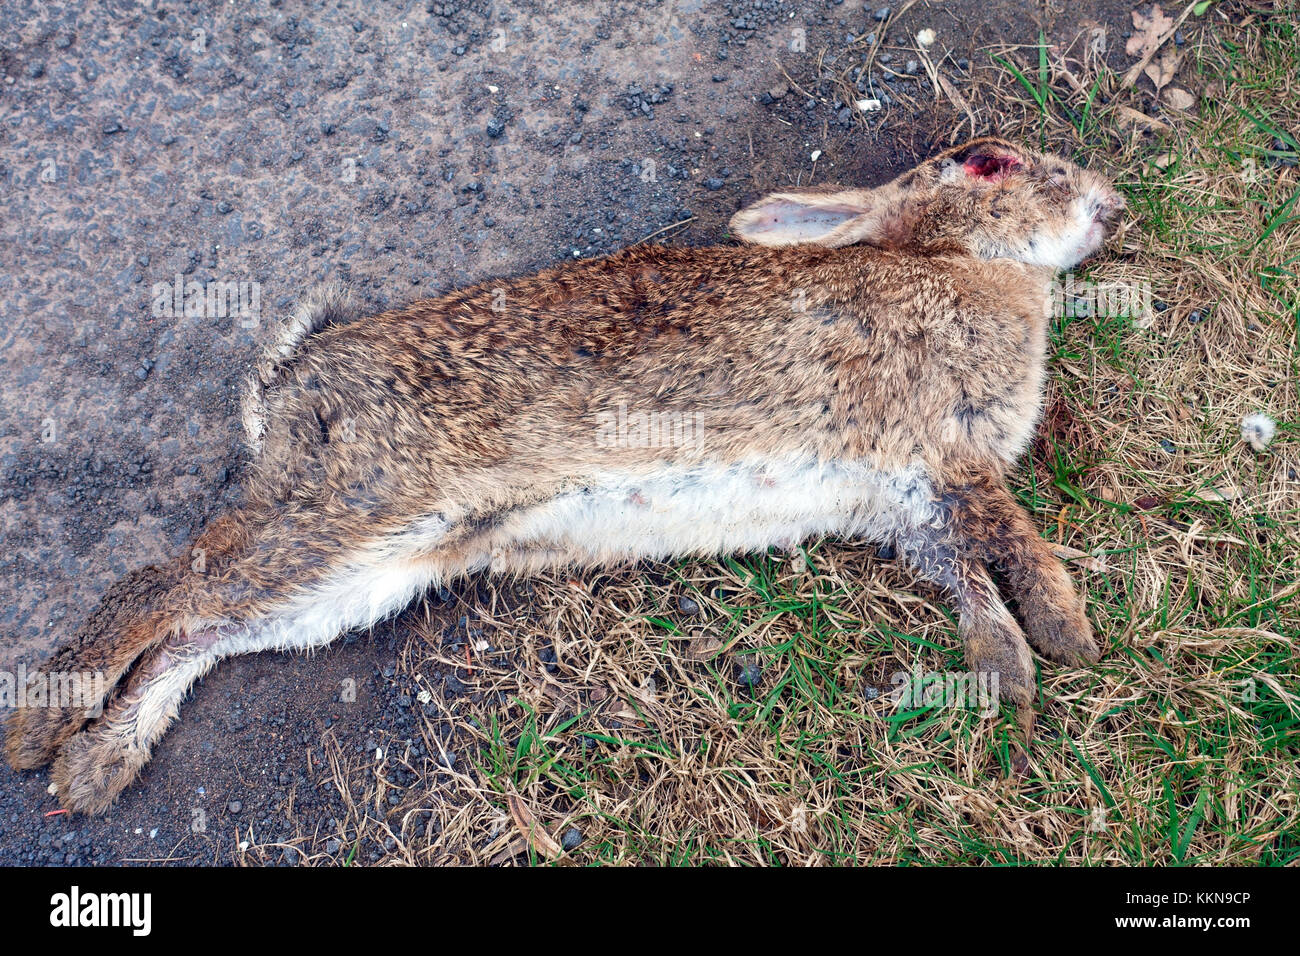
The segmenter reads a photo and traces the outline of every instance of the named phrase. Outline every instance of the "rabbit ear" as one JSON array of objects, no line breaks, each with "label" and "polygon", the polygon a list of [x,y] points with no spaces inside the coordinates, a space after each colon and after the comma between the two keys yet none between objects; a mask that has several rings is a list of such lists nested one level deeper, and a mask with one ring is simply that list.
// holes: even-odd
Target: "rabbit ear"
[{"label": "rabbit ear", "polygon": [[870,190],[845,190],[836,192],[818,191],[792,191],[771,193],[737,213],[730,222],[730,229],[735,236],[745,242],[768,246],[808,244],[836,247],[875,238],[884,232],[879,202],[875,201]]}]

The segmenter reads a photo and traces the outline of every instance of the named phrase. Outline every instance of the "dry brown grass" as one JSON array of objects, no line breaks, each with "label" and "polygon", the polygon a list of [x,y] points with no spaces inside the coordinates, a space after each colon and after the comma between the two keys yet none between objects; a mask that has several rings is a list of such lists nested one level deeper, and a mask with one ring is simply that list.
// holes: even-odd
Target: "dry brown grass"
[{"label": "dry brown grass", "polygon": [[[425,700],[423,738],[432,755],[460,727],[462,756],[452,771],[408,761],[406,786],[389,785],[401,747],[376,767],[335,758],[334,772],[351,810],[338,832],[350,841],[392,840],[384,863],[540,862],[785,864],[872,863],[1288,863],[1300,859],[1300,702],[1295,653],[1300,633],[1300,476],[1296,262],[1300,260],[1296,167],[1283,166],[1261,121],[1293,136],[1300,127],[1294,31],[1250,18],[1196,38],[1182,82],[1203,93],[1199,114],[1162,113],[1165,130],[1134,122],[1130,109],[1150,116],[1149,95],[1125,89],[1093,56],[1050,56],[1044,78],[1056,97],[1041,108],[1011,71],[992,65],[961,90],[965,107],[949,103],[954,138],[991,128],[1083,157],[1114,172],[1135,212],[1114,251],[1079,279],[1147,285],[1164,308],[1149,323],[1120,315],[1059,321],[1049,415],[1018,489],[1050,540],[1089,555],[1075,564],[1107,651],[1093,670],[1042,667],[1038,728],[1025,747],[1010,716],[951,706],[901,706],[894,675],[952,674],[962,666],[951,613],[871,548],[841,541],[815,544],[806,552],[538,579],[525,587],[491,584],[472,598],[484,635],[448,645],[434,626],[409,644],[402,666],[430,685],[450,670],[471,692],[448,696],[435,686]],[[1240,418],[1258,410],[1280,423],[1272,447],[1258,455],[1240,441]],[[1000,50],[1035,85],[1038,50]]]}]

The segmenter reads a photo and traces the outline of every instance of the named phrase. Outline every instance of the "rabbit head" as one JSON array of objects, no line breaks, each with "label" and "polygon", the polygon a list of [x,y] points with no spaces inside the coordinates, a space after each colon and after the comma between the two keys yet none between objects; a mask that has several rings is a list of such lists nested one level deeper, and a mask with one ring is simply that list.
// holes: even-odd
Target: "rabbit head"
[{"label": "rabbit head", "polygon": [[1125,202],[1104,178],[1057,156],[1040,153],[997,138],[980,138],[946,151],[879,188],[794,190],[772,193],[736,214],[731,221],[732,232],[743,241],[770,246],[813,244],[835,247],[861,243],[885,248],[935,252],[956,250],[984,259],[1007,258],[1060,270],[1072,267],[1099,249]]}]

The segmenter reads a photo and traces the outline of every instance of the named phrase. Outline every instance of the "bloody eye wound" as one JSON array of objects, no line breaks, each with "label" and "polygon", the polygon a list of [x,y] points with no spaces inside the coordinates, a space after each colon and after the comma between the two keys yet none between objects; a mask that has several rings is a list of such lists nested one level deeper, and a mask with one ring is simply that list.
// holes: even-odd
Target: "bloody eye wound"
[{"label": "bloody eye wound", "polygon": [[977,154],[967,158],[964,163],[964,168],[967,174],[983,179],[995,179],[1012,173],[1020,169],[1022,164],[1019,160],[1013,157],[988,154]]}]

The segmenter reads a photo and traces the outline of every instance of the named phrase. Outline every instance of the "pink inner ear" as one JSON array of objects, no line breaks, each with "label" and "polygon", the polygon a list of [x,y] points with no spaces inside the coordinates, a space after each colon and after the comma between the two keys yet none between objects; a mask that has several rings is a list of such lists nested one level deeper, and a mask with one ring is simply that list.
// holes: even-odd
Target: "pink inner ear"
[{"label": "pink inner ear", "polygon": [[967,174],[982,179],[995,179],[1013,173],[1021,167],[1021,162],[1014,157],[1004,155],[976,154],[967,158],[964,163],[964,168]]}]

